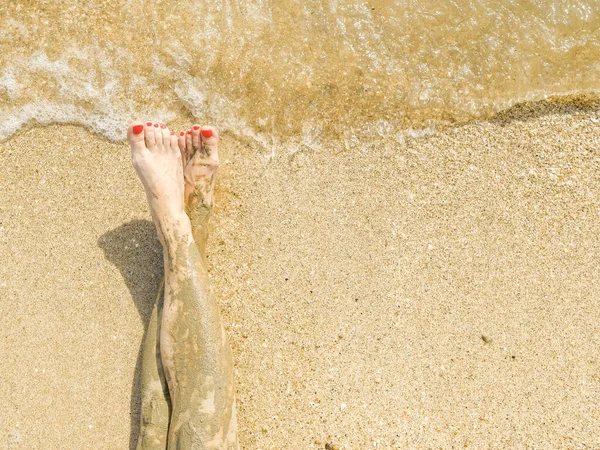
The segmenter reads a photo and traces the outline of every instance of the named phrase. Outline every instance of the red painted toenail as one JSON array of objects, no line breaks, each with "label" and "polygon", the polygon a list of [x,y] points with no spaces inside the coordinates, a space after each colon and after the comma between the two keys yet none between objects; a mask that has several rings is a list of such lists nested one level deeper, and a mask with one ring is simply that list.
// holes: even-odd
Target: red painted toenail
[{"label": "red painted toenail", "polygon": [[144,126],[142,125],[135,125],[137,126],[133,126],[132,130],[135,135],[139,135],[143,130]]},{"label": "red painted toenail", "polygon": [[210,138],[212,135],[212,130],[208,129],[207,130],[203,130],[201,131],[202,135],[206,138]]},{"label": "red painted toenail", "polygon": [[195,130],[197,130],[201,127],[198,126],[194,126],[193,129]]},{"label": "red painted toenail", "polygon": [[185,134],[185,132],[181,131],[180,134],[180,136],[184,136]]},{"label": "red painted toenail", "polygon": [[170,134],[173,135],[176,133],[173,131],[171,131]]},{"label": "red painted toenail", "polygon": [[164,128],[165,130],[166,126],[165,124],[161,124],[160,126],[163,130]]},{"label": "red painted toenail", "polygon": [[187,134],[191,134],[191,130],[189,130],[188,129]]},{"label": "red painted toenail", "polygon": [[154,127],[158,128],[159,126],[160,125],[156,123],[155,122]]},{"label": "red painted toenail", "polygon": [[152,122],[147,122],[146,125],[150,127],[151,125],[152,127]]}]

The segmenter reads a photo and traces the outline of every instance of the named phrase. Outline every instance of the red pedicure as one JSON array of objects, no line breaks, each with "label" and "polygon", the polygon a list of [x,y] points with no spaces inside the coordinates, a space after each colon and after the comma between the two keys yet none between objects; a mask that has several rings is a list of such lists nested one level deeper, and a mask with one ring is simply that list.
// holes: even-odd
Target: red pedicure
[{"label": "red pedicure", "polygon": [[201,132],[204,137],[208,139],[209,138],[212,136],[212,130],[208,129],[206,130],[202,130]]},{"label": "red pedicure", "polygon": [[187,134],[191,134],[191,130],[189,130],[188,129]]},{"label": "red pedicure", "polygon": [[160,125],[156,123],[155,122],[154,127],[158,128],[159,126]]},{"label": "red pedicure", "polygon": [[184,130],[183,132],[182,130],[180,133],[180,136],[184,136],[185,134]]},{"label": "red pedicure", "polygon": [[150,127],[151,125],[152,127],[152,122],[147,122],[146,125]]},{"label": "red pedicure", "polygon": [[160,126],[163,130],[164,128],[165,130],[166,126],[165,124],[161,124]]},{"label": "red pedicure", "polygon": [[137,126],[133,126],[132,130],[135,135],[138,135],[143,131],[144,127],[143,125],[135,125]]},{"label": "red pedicure", "polygon": [[198,126],[194,126],[193,129],[195,130],[197,130],[201,127]]},{"label": "red pedicure", "polygon": [[170,134],[173,135],[176,133],[173,131],[171,131]]}]

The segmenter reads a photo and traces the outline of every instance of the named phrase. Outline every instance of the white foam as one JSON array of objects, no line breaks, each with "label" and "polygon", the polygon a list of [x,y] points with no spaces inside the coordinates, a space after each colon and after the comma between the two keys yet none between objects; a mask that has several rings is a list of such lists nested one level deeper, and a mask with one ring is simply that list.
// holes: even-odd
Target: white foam
[{"label": "white foam", "polygon": [[0,77],[0,89],[4,89],[8,95],[9,99],[14,100],[18,97],[21,92],[21,88],[17,81],[12,67],[7,67],[2,73],[2,77]]}]

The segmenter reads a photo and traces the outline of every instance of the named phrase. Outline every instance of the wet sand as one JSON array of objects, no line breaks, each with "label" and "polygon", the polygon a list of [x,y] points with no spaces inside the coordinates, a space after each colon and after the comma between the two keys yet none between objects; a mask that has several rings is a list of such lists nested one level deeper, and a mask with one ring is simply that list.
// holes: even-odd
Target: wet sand
[{"label": "wet sand", "polygon": [[[316,143],[293,153],[287,148],[265,149],[225,134],[221,147],[222,163],[208,254],[212,276],[234,352],[239,413],[240,443],[243,449],[403,448],[600,448],[599,308],[600,282],[600,114],[593,108],[533,106],[497,120],[441,130],[432,135],[335,152]],[[142,188],[130,163],[127,145],[111,143],[75,126],[52,126],[24,131],[0,146],[0,274],[1,318],[0,449],[130,449],[136,440],[139,411],[139,348],[161,275],[161,250],[154,234]]]}]

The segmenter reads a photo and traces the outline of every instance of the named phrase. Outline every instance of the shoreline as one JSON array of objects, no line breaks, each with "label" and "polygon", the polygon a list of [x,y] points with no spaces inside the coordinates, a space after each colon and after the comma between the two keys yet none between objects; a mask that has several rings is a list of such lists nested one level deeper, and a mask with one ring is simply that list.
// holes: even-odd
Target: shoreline
[{"label": "shoreline", "polygon": [[[381,120],[364,124],[361,128],[348,128],[337,136],[331,137],[323,136],[323,130],[317,126],[306,126],[317,134],[280,136],[244,128],[246,132],[239,132],[226,128],[221,132],[239,143],[269,147],[277,145],[287,147],[301,146],[312,137],[318,141],[319,145],[346,150],[366,144],[383,143],[388,139],[402,144],[404,139],[425,137],[432,134],[466,126],[475,126],[486,123],[505,124],[515,120],[528,120],[546,115],[559,114],[579,114],[583,113],[594,114],[600,110],[600,92],[588,92],[549,96],[543,100],[511,102],[513,105],[495,112],[463,120],[435,120],[425,121],[421,127],[406,127]],[[23,125],[4,139],[0,139],[0,145],[33,129],[42,129],[55,126],[78,127],[111,144],[127,144],[126,132],[121,139],[112,139],[107,135],[95,130],[87,124],[72,121],[40,123],[34,120]],[[183,111],[168,124],[175,131],[187,130],[192,123],[208,124],[197,119],[188,111]],[[142,117],[135,120],[147,120]]]}]

